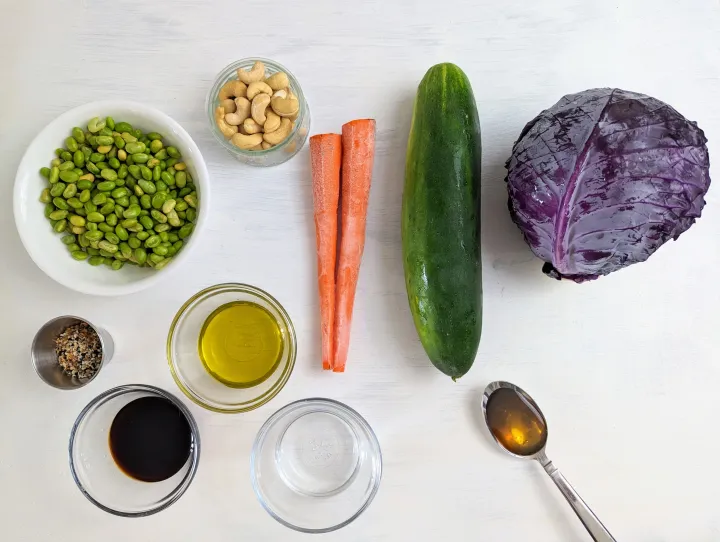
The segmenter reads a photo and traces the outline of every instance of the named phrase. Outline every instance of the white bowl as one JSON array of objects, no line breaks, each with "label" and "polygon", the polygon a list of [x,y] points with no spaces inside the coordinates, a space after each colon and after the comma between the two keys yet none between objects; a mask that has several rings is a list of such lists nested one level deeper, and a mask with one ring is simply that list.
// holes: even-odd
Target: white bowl
[{"label": "white bowl", "polygon": [[[16,175],[14,191],[14,215],[20,238],[31,258],[43,272],[62,285],[82,293],[111,296],[137,292],[158,282],[162,275],[178,269],[196,244],[204,228],[210,202],[209,177],[206,165],[197,146],[190,136],[177,122],[155,108],[129,101],[98,101],[69,110],[48,124],[30,144],[21,161]],[[153,131],[161,133],[166,144],[175,146],[180,151],[197,188],[199,199],[198,216],[194,230],[182,249],[165,268],[159,271],[127,265],[117,272],[105,266],[93,267],[84,262],[74,260],[60,240],[60,235],[54,233],[43,213],[44,206],[38,199],[47,182],[38,172],[54,158],[54,149],[64,146],[64,141],[74,126],[85,128],[89,119],[96,117],[112,116],[117,122],[125,121],[146,133]]]}]

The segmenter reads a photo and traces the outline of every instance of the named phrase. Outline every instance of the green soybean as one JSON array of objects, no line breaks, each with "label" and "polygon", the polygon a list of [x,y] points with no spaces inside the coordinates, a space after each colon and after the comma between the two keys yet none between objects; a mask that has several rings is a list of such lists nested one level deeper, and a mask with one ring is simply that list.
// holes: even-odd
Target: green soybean
[{"label": "green soybean", "polygon": [[52,201],[56,208],[63,210],[68,210],[69,206],[65,200],[60,197],[54,197]]},{"label": "green soybean", "polygon": [[[101,176],[108,181],[113,181],[117,180],[117,172],[112,169],[108,168],[106,169],[102,169],[101,172]],[[98,189],[103,190],[99,188],[102,183],[103,184],[102,182],[98,184]],[[113,187],[114,188],[115,184]]]},{"label": "green soybean", "polygon": [[154,228],[154,223],[152,219],[148,216],[139,216],[138,220],[142,226],[146,229],[150,230]]},{"label": "green soybean", "polygon": [[141,240],[134,236],[135,237],[129,237],[128,242],[128,244],[131,248],[135,249],[140,247],[141,245]]},{"label": "green soybean", "polygon": [[153,196],[151,204],[153,208],[158,210],[161,209],[166,200],[167,196],[167,192],[158,192]]},{"label": "green soybean", "polygon": [[52,199],[49,188],[45,188],[41,193],[40,200],[43,203],[49,203]]},{"label": "green soybean", "polygon": [[98,190],[102,192],[109,192],[116,188],[116,184],[109,180],[108,181],[104,181],[97,184],[96,186],[97,190]]},{"label": "green soybean", "polygon": [[139,265],[143,265],[147,260],[148,256],[146,251],[142,248],[138,248],[134,250],[133,254],[135,259],[138,263]]},{"label": "green soybean", "polygon": [[106,221],[104,215],[98,212],[90,212],[89,214],[88,212],[87,220],[91,222],[98,223]]},{"label": "green soybean", "polygon": [[115,214],[108,214],[106,217],[106,222],[109,226],[113,227],[117,226],[119,219],[117,215]]},{"label": "green soybean", "polygon": [[65,231],[67,227],[67,220],[65,219],[60,219],[53,227],[54,231],[57,233],[61,233]]},{"label": "green soybean", "polygon": [[141,231],[136,233],[137,239],[140,239],[138,240],[143,241],[147,239],[150,235],[151,234],[147,231]]},{"label": "green soybean", "polygon": [[126,207],[130,205],[130,201],[128,197],[127,196],[123,196],[116,199],[116,204],[121,206]]},{"label": "green soybean", "polygon": [[83,167],[85,163],[85,156],[81,150],[76,150],[73,155],[73,163],[79,168]]},{"label": "green soybean", "polygon": [[153,178],[153,174],[151,169],[144,165],[140,166],[140,170],[142,178],[146,181],[151,181]]},{"label": "green soybean", "polygon": [[83,216],[73,215],[69,217],[69,219],[70,223],[74,226],[79,227],[84,227],[86,224],[86,220]]},{"label": "green soybean", "polygon": [[149,159],[149,155],[144,153],[135,153],[137,154],[132,154],[133,161],[136,163],[142,164],[146,163]]},{"label": "green soybean", "polygon": [[84,204],[78,198],[74,197],[67,199],[67,202],[68,206],[76,210],[81,209],[82,209]]},{"label": "green soybean", "polygon": [[98,230],[104,234],[113,232],[113,227],[111,226],[105,222],[102,222],[97,224],[98,228]]}]

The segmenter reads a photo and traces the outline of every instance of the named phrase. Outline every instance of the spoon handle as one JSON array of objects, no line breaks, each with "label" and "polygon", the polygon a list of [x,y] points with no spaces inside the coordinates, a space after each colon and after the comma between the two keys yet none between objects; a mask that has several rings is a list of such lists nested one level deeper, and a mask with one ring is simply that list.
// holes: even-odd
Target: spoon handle
[{"label": "spoon handle", "polygon": [[567,480],[546,456],[542,451],[536,458],[559,489],[573,509],[589,533],[596,542],[616,542],[616,540],[605,527],[600,520],[583,500]]}]

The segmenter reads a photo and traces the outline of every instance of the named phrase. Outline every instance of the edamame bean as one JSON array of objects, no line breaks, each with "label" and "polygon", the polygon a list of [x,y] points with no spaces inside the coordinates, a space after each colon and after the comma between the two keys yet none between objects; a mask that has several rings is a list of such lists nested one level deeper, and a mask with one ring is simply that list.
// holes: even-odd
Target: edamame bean
[{"label": "edamame bean", "polygon": [[174,178],[175,183],[177,187],[182,189],[186,186],[187,180],[187,175],[184,171],[181,171],[177,172]]},{"label": "edamame bean", "polygon": [[72,155],[71,153],[67,151],[63,151],[60,155],[60,158],[65,162],[72,162]]},{"label": "edamame bean", "polygon": [[150,211],[152,218],[159,222],[160,223],[166,223],[167,221],[167,216],[155,209],[154,209]]},{"label": "edamame bean", "polygon": [[54,184],[58,182],[60,170],[57,166],[55,166],[50,169],[49,177],[48,175],[48,180],[50,184]]},{"label": "edamame bean", "polygon": [[144,246],[147,248],[154,248],[160,245],[161,241],[160,237],[157,235],[152,235],[145,241]]},{"label": "edamame bean", "polygon": [[82,248],[76,243],[72,243],[74,244],[67,245],[67,250],[70,252],[78,251]]},{"label": "edamame bean", "polygon": [[81,177],[76,184],[79,190],[88,190],[92,188],[93,184],[92,182],[94,178],[90,173]]},{"label": "edamame bean", "polygon": [[115,214],[108,214],[106,217],[106,222],[109,226],[114,227],[118,224],[119,219],[117,215]]},{"label": "edamame bean", "polygon": [[124,207],[128,207],[130,205],[130,201],[128,197],[126,196],[122,196],[124,197],[117,198],[116,201],[116,205],[120,205]]},{"label": "edamame bean", "polygon": [[74,127],[71,131],[71,134],[75,141],[79,144],[81,144],[85,142],[85,137],[84,133],[82,129],[78,127]]},{"label": "edamame bean", "polygon": [[172,146],[167,146],[169,147],[166,147],[167,154],[172,158],[178,158],[180,155],[180,153],[177,148],[176,148]]},{"label": "edamame bean", "polygon": [[113,227],[106,223],[107,222],[97,223],[98,229],[98,231],[102,232],[104,234],[113,232]]},{"label": "edamame bean", "polygon": [[87,220],[91,222],[98,223],[106,221],[104,215],[99,212],[89,212],[87,216]]},{"label": "edamame bean", "polygon": [[123,241],[127,241],[129,237],[129,235],[127,231],[121,224],[117,224],[115,227],[115,234],[118,238],[118,239]]},{"label": "edamame bean", "polygon": [[[144,195],[144,192],[142,188],[137,184],[136,184],[133,189],[135,193],[135,195],[140,196]],[[141,181],[137,181],[138,183]]]},{"label": "edamame bean", "polygon": [[181,225],[181,221],[176,211],[172,210],[171,211],[167,213],[168,223],[169,224],[174,227],[180,227]]},{"label": "edamame bean", "polygon": [[[162,161],[167,159],[168,155],[166,149],[163,148],[155,154],[155,158],[156,158]],[[163,166],[166,167],[168,166]]]},{"label": "edamame bean", "polygon": [[167,215],[169,212],[174,210],[176,206],[176,200],[172,199],[166,199],[162,205],[161,209],[163,213]]},{"label": "edamame bean", "polygon": [[120,162],[116,157],[113,157],[109,158],[108,163],[113,170],[118,170],[120,167]]},{"label": "edamame bean", "polygon": [[170,230],[171,226],[167,223],[159,223],[154,226],[154,230],[158,233],[159,233]]},{"label": "edamame bean", "polygon": [[107,215],[113,212],[115,206],[114,202],[109,201],[99,209],[99,212],[104,215]]},{"label": "edamame bean", "polygon": [[73,153],[78,150],[78,142],[71,136],[70,136],[65,139],[65,145],[68,150],[72,153]]},{"label": "edamame bean", "polygon": [[142,179],[138,181],[138,186],[142,189],[143,193],[152,195],[156,192],[156,188],[154,184],[152,182]]},{"label": "edamame bean", "polygon": [[76,210],[82,209],[83,207],[83,202],[81,202],[78,198],[74,197],[67,200],[67,202],[68,206]]},{"label": "edamame bean", "polygon": [[91,192],[89,189],[85,189],[79,194],[78,198],[80,202],[85,203],[89,201],[90,201],[91,196]]},{"label": "edamame bean", "polygon": [[151,141],[149,147],[150,151],[154,154],[160,151],[163,147],[162,141],[158,138],[159,139],[151,139]]},{"label": "edamame bean", "polygon": [[56,210],[53,204],[51,203],[49,203],[45,205],[44,214],[46,218],[49,218],[49,215]]},{"label": "edamame bean", "polygon": [[52,199],[49,188],[45,188],[41,193],[40,200],[43,203],[49,203]]},{"label": "edamame bean", "polygon": [[146,163],[149,159],[148,155],[144,153],[135,153],[137,154],[132,154],[133,161],[136,163],[142,164]]},{"label": "edamame bean", "polygon": [[[102,169],[101,172],[101,176],[108,181],[113,181],[117,180],[117,172],[112,169],[108,168],[106,169]],[[98,184],[98,189],[101,190],[100,185],[105,184],[101,182],[101,183]],[[113,185],[113,189],[115,187],[114,183]]]},{"label": "edamame bean", "polygon": [[119,165],[118,174],[118,178],[121,179],[125,179],[128,175],[128,166],[124,164]]},{"label": "edamame bean", "polygon": [[90,132],[94,134],[98,132],[104,128],[106,124],[105,121],[97,117],[93,117],[88,123],[87,127]]},{"label": "edamame bean", "polygon": [[116,245],[118,245],[120,241],[119,237],[115,234],[111,232],[107,232],[109,233],[105,233],[105,239],[110,243]]},{"label": "edamame bean", "polygon": [[115,259],[111,264],[110,268],[114,270],[118,270],[120,269],[124,266],[124,262],[117,259]]},{"label": "edamame bean", "polygon": [[112,181],[108,180],[109,181],[104,181],[97,184],[96,186],[97,190],[101,191],[102,192],[109,192],[116,188],[116,184]]},{"label": "edamame bean", "polygon": [[67,220],[65,219],[60,219],[53,227],[54,231],[57,233],[61,233],[65,231],[67,227]]},{"label": "edamame bean", "polygon": [[138,142],[127,142],[124,149],[128,154],[133,155],[140,153],[144,153],[146,147],[144,143]]},{"label": "edamame bean", "polygon": [[127,144],[128,143],[137,142],[137,138],[128,131],[129,132],[123,132],[122,131],[121,136]]},{"label": "edamame bean", "polygon": [[147,260],[148,256],[146,251],[142,248],[138,248],[134,250],[133,254],[135,259],[138,263],[139,265],[143,265]]},{"label": "edamame bean", "polygon": [[147,162],[146,165],[146,166],[150,168],[154,168],[160,164],[160,161],[157,159],[153,157],[150,157]]},{"label": "edamame bean", "polygon": [[61,180],[67,183],[74,183],[78,181],[79,177],[74,171],[61,170],[59,176]]},{"label": "edamame bean", "polygon": [[196,209],[198,204],[197,197],[193,194],[189,194],[191,195],[188,195],[183,198],[189,206]]},{"label": "edamame bean", "polygon": [[69,206],[65,200],[60,197],[55,197],[52,202],[55,206],[56,207],[61,210],[68,210]]},{"label": "edamame bean", "polygon": [[86,220],[84,217],[77,215],[73,215],[69,217],[69,219],[70,223],[74,226],[79,227],[84,227],[86,224]]},{"label": "edamame bean", "polygon": [[95,175],[98,175],[100,171],[99,169],[94,163],[90,161],[86,161],[85,168],[91,173]]},{"label": "edamame bean", "polygon": [[52,220],[60,220],[66,218],[68,215],[68,211],[66,210],[59,209],[52,212],[49,217]]},{"label": "edamame bean", "polygon": [[84,166],[85,162],[85,156],[81,150],[78,150],[74,152],[73,157],[73,162],[76,166],[80,168]]},{"label": "edamame bean", "polygon": [[157,192],[152,199],[152,207],[157,210],[161,209],[167,197],[167,192]]},{"label": "edamame bean", "polygon": [[95,194],[92,199],[92,203],[96,205],[102,205],[106,203],[108,198],[107,193],[103,192],[102,192]]},{"label": "edamame bean", "polygon": [[143,227],[149,230],[153,228],[154,227],[154,223],[152,219],[148,216],[141,216],[137,219]]},{"label": "edamame bean", "polygon": [[167,247],[161,246],[156,246],[156,247],[152,249],[154,254],[162,256],[166,256],[168,252],[168,251]]},{"label": "edamame bean", "polygon": [[116,123],[114,130],[121,133],[124,132],[130,132],[134,129],[133,128],[129,123],[123,121],[123,122]]},{"label": "edamame bean", "polygon": [[92,256],[87,260],[90,265],[94,266],[98,266],[103,264],[104,263],[104,259],[103,257],[98,255],[99,256]]},{"label": "edamame bean", "polygon": [[140,197],[139,201],[142,208],[145,209],[150,209],[152,205],[151,204],[151,198],[149,195],[145,194],[144,195]]},{"label": "edamame bean", "polygon": [[50,195],[54,197],[56,197],[61,196],[64,191],[66,187],[65,183],[59,181],[50,187]]},{"label": "edamame bean", "polygon": [[140,166],[140,170],[142,178],[146,181],[151,181],[153,178],[153,174],[151,170],[147,166],[143,165],[144,166]]},{"label": "edamame bean", "polygon": [[77,188],[76,184],[70,183],[72,184],[68,184],[63,192],[63,197],[67,199],[73,197],[77,192]]},{"label": "edamame bean", "polygon": [[132,255],[132,249],[128,243],[126,242],[120,242],[118,246],[120,253],[126,258],[130,258]]},{"label": "edamame bean", "polygon": [[136,235],[137,239],[141,241],[145,241],[150,235],[151,234],[147,231],[139,231],[141,232],[137,232]]},{"label": "edamame bean", "polygon": [[76,260],[80,261],[84,260],[88,258],[88,253],[80,250],[76,250],[71,253],[72,258]]},{"label": "edamame bean", "polygon": [[141,240],[140,240],[136,237],[129,237],[128,242],[128,244],[131,248],[135,249],[140,247],[141,245]]},{"label": "edamame bean", "polygon": [[191,235],[194,228],[194,224],[186,224],[179,229],[178,234],[179,237],[182,241]]},{"label": "edamame bean", "polygon": [[138,217],[141,210],[140,206],[136,205],[132,205],[126,209],[123,215],[125,219],[134,219]]},{"label": "edamame bean", "polygon": [[152,171],[152,180],[157,183],[160,179],[161,178],[162,170],[159,165],[155,165]]},{"label": "edamame bean", "polygon": [[84,204],[84,208],[87,213],[89,213],[97,211],[97,205],[91,202],[87,202]]},{"label": "edamame bean", "polygon": [[98,229],[96,223],[91,223],[87,222],[85,226],[88,231],[95,231]]},{"label": "edamame bean", "polygon": [[70,245],[75,243],[76,241],[76,236],[74,235],[66,235],[61,238],[61,241],[66,245]]}]

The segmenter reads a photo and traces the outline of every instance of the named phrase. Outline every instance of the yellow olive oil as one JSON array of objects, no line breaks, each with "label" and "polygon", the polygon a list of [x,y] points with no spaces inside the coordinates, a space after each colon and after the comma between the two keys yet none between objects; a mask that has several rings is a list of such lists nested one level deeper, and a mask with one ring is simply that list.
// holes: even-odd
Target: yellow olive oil
[{"label": "yellow olive oil", "polygon": [[233,302],[221,306],[212,313],[205,322],[199,336],[199,354],[205,368],[217,380],[230,387],[243,388],[255,386],[269,377],[278,365],[282,355],[284,339],[277,322],[271,313],[260,305],[250,302]]}]

